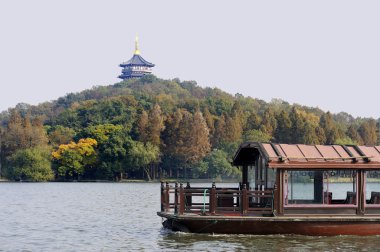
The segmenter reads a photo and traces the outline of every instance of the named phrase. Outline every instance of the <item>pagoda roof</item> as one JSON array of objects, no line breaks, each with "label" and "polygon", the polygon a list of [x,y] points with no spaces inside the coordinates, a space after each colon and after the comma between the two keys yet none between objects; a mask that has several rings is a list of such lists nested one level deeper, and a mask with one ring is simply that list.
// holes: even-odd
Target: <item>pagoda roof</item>
[{"label": "pagoda roof", "polygon": [[143,58],[142,57],[142,56],[138,54],[134,54],[132,58],[128,61],[121,64],[120,63],[120,67],[133,66],[143,66],[152,67],[156,66],[154,64],[147,61]]}]

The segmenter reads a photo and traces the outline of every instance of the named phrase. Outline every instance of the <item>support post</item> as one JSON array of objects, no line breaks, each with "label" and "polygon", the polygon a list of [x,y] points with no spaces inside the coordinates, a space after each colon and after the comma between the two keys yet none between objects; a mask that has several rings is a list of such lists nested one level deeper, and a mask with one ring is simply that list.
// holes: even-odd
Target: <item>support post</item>
[{"label": "support post", "polygon": [[214,215],[216,211],[216,190],[215,181],[214,183],[213,181],[212,186],[209,198],[209,208],[210,214]]},{"label": "support post", "polygon": [[242,184],[248,185],[248,167],[247,165],[243,165],[242,172]]},{"label": "support post", "polygon": [[[191,195],[186,195],[185,198],[185,202],[187,207],[191,207],[192,205],[192,195],[190,194]],[[190,184],[188,181],[185,189],[188,190],[192,189],[191,188]]]},{"label": "support post", "polygon": [[179,192],[178,188],[178,184],[176,181],[175,186],[174,201],[174,213],[177,214],[178,214],[178,203],[179,197],[178,192]]},{"label": "support post", "polygon": [[164,212],[165,210],[165,206],[166,205],[165,198],[165,187],[164,182],[161,181],[161,212]]},{"label": "support post", "polygon": [[364,215],[365,211],[366,198],[365,185],[365,172],[361,170],[357,171],[357,181],[358,185],[357,198],[356,200],[358,208],[357,209],[357,214],[360,215]]},{"label": "support post", "polygon": [[170,187],[168,182],[166,182],[165,197],[165,212],[168,212],[170,208],[170,197],[169,193]]},{"label": "support post", "polygon": [[241,191],[241,214],[243,215],[247,213],[248,211],[248,196],[246,184],[243,184],[243,187]]},{"label": "support post", "polygon": [[277,176],[276,181],[278,181],[277,190],[277,194],[278,198],[274,200],[276,201],[274,202],[278,202],[277,207],[277,213],[280,217],[281,216],[284,214],[284,190],[285,184],[284,186],[285,181],[284,176],[284,172],[282,169],[278,169],[280,170],[277,170]]},{"label": "support post", "polygon": [[182,183],[180,183],[179,196],[179,215],[183,215],[185,211],[185,201],[184,188]]}]

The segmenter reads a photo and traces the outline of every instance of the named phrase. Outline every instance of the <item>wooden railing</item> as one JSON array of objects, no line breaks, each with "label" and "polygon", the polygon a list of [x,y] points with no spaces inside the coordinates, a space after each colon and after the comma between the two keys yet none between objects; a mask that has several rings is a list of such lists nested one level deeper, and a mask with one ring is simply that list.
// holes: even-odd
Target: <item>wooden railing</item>
[{"label": "wooden railing", "polygon": [[252,215],[273,215],[273,190],[257,191],[252,191],[247,189],[243,184],[241,189],[231,188],[217,188],[214,182],[211,187],[191,187],[189,183],[184,187],[182,183],[181,184],[175,183],[174,186],[167,183],[161,182],[161,212],[170,212],[181,215],[186,214],[196,214],[207,215],[222,214],[229,215],[233,214]]}]

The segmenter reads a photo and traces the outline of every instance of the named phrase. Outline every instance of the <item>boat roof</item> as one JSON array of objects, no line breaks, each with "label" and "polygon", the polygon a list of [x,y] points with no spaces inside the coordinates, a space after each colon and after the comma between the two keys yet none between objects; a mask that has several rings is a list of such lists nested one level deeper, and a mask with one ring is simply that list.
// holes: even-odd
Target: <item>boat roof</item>
[{"label": "boat roof", "polygon": [[269,143],[247,142],[240,145],[233,159],[233,164],[237,166],[251,165],[255,165],[258,156],[262,157],[265,163],[266,167],[271,168],[294,169],[380,169],[380,146],[368,146],[346,145],[315,145],[293,144]]}]

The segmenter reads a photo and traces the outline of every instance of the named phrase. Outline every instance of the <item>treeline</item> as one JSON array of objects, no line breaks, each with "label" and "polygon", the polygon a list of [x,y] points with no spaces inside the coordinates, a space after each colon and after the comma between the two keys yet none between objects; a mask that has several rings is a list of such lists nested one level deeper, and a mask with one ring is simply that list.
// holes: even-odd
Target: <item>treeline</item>
[{"label": "treeline", "polygon": [[69,94],[55,101],[33,106],[22,104],[0,114],[1,130],[0,147],[1,175],[12,180],[40,181],[53,180],[118,180],[128,178],[143,178],[148,180],[162,178],[208,178],[213,179],[232,178],[240,175],[240,170],[231,165],[231,159],[239,144],[244,141],[253,141],[314,144],[343,144],[376,145],[378,141],[378,121],[371,118],[354,118],[346,113],[333,114],[318,109],[288,103],[281,100],[273,100],[269,103],[239,94],[233,96],[215,88],[200,88],[194,81],[166,80],[159,79],[154,76],[146,76],[138,80],[131,80],[113,85],[97,87],[74,94]]}]

